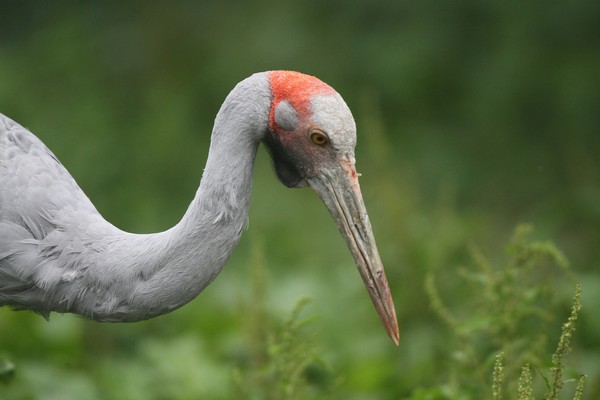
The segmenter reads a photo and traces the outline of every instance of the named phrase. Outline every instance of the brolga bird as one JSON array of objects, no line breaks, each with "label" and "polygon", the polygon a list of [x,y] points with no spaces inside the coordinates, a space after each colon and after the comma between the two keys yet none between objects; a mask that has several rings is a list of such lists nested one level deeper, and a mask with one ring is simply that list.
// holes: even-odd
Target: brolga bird
[{"label": "brolga bird", "polygon": [[152,234],[135,234],[122,231],[104,219],[52,152],[34,134],[0,113],[0,306],[9,306],[17,310],[32,310],[48,318],[50,312],[73,313],[99,321],[126,322],[148,319],[174,310],[194,299],[220,272],[237,243],[246,225],[252,184],[252,171],[259,143],[268,146],[279,181],[288,187],[311,186],[323,201],[343,235],[385,329],[393,341],[398,345],[399,335],[394,306],[360,190],[355,164],[356,126],[351,112],[342,98],[335,90],[315,77],[291,71],[271,71],[254,74],[241,82],[227,96],[216,117],[206,166],[196,194],[180,222],[166,231]]}]

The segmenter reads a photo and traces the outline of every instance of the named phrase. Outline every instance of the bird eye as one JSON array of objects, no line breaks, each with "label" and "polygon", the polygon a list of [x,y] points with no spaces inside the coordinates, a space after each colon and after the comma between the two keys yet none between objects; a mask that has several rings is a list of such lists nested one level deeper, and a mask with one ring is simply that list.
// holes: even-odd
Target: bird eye
[{"label": "bird eye", "polygon": [[325,133],[317,130],[311,130],[310,136],[313,143],[317,145],[322,146],[326,145],[329,141],[329,140]]}]

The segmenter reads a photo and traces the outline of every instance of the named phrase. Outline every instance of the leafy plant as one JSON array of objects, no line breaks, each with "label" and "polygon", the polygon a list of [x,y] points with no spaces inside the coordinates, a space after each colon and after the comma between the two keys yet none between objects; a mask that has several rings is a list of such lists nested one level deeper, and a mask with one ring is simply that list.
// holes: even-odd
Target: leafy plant
[{"label": "leafy plant", "polygon": [[[493,370],[491,386],[492,399],[501,400],[504,393],[517,393],[520,400],[533,399],[534,389],[532,370],[539,371],[544,369],[549,333],[559,312],[558,285],[573,281],[568,262],[563,254],[550,242],[530,240],[531,226],[522,224],[516,230],[507,249],[510,259],[501,267],[494,266],[481,250],[473,246],[471,250],[474,266],[458,270],[462,281],[470,289],[460,304],[451,306],[443,302],[432,272],[427,276],[425,285],[433,309],[452,331],[455,339],[455,348],[450,357],[449,382],[444,393],[449,398],[482,398],[490,394],[489,371]],[[564,358],[570,349],[570,343],[580,305],[580,289],[577,285],[570,316],[563,328],[558,347],[552,357],[551,377],[547,382],[547,392],[544,399],[556,399],[564,384]],[[579,378],[575,398],[581,398],[584,378]]]},{"label": "leafy plant", "polygon": [[[564,358],[571,350],[570,345],[571,339],[574,331],[578,313],[581,308],[580,299],[581,290],[578,284],[574,297],[571,310],[571,314],[566,322],[562,325],[562,331],[557,348],[552,357],[552,366],[550,369],[550,380],[542,375],[546,383],[547,390],[544,396],[544,400],[557,400],[564,386]],[[533,400],[533,381],[529,364],[525,364],[521,369],[521,374],[518,381],[517,400]],[[499,353],[496,357],[496,362],[494,366],[492,393],[492,399],[497,400],[502,400],[502,393],[504,361],[503,353]],[[583,389],[585,381],[585,375],[581,375],[577,381],[577,385],[573,400],[581,400],[583,393]]]},{"label": "leafy plant", "polygon": [[271,321],[267,316],[265,300],[266,296],[266,277],[262,251],[255,245],[252,265],[253,271],[253,298],[245,309],[247,338],[247,352],[251,356],[234,371],[234,380],[237,399],[312,399],[323,398],[332,392],[337,383],[331,377],[327,366],[319,356],[313,335],[307,334],[306,328],[312,320],[300,317],[309,300],[308,298],[300,298],[287,318],[282,321]]}]

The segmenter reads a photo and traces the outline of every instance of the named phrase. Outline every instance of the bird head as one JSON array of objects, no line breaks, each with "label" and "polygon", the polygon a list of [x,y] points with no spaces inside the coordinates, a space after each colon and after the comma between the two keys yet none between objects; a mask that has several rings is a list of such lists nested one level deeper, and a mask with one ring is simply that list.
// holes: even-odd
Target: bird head
[{"label": "bird head", "polygon": [[398,345],[399,335],[394,306],[386,276],[378,252],[366,209],[362,197],[355,165],[356,126],[350,110],[340,95],[332,88],[315,77],[291,71],[273,71],[268,73],[272,94],[269,118],[269,131],[263,139],[272,157],[277,175],[281,182],[288,187],[310,186],[315,190],[331,214],[347,244],[385,329],[394,342]]}]

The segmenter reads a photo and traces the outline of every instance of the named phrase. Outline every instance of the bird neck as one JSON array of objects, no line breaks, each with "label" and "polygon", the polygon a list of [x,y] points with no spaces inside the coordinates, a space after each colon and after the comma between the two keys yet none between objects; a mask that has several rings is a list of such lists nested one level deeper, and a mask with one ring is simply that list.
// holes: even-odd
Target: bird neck
[{"label": "bird neck", "polygon": [[[252,184],[252,172],[257,151],[260,141],[267,131],[270,100],[270,88],[266,74],[255,74],[238,84],[227,97],[216,117],[207,162],[198,191],[180,222],[172,228],[161,233],[146,235],[130,235],[124,240],[114,246],[112,259],[122,260],[116,267],[106,265],[107,269],[128,265],[126,274],[121,270],[109,275],[124,275],[120,284],[110,284],[110,299],[127,299],[115,308],[105,307],[103,301],[100,309],[94,308],[94,318],[115,321],[133,321],[148,318],[168,312],[192,300],[217,276],[237,244],[246,225]],[[129,278],[132,274],[137,277],[133,289]]]},{"label": "bird neck", "polygon": [[146,258],[165,265],[164,272],[156,274],[153,278],[161,283],[149,282],[150,287],[170,288],[167,292],[178,293],[176,305],[173,298],[153,298],[164,305],[170,303],[169,308],[175,308],[190,301],[216,277],[237,244],[246,225],[251,194],[253,166],[260,141],[267,132],[270,101],[271,96],[267,76],[263,74],[256,74],[238,84],[227,97],[216,117],[207,161],[198,191],[180,222],[170,230],[157,235],[151,239],[162,243],[157,247],[159,258],[149,254]]},{"label": "bird neck", "polygon": [[245,225],[251,195],[253,167],[258,147],[268,128],[268,119],[271,94],[267,76],[263,73],[253,75],[237,85],[227,97],[217,115],[215,120],[207,162],[198,190],[185,215],[177,227],[180,234],[193,235],[206,229],[217,229],[223,226]]},{"label": "bird neck", "polygon": [[[13,304],[20,306],[30,303],[29,307],[45,315],[52,311],[73,312],[98,320],[111,321],[136,321],[163,314],[181,306],[196,297],[219,273],[238,242],[246,223],[252,184],[252,172],[258,146],[267,131],[271,96],[268,76],[264,73],[254,75],[239,83],[227,97],[216,117],[208,158],[199,189],[181,221],[168,231],[152,234],[136,234],[124,232],[105,221],[97,212],[81,213],[87,220],[77,220],[76,228],[86,226],[85,230],[57,230],[37,246],[33,240],[18,242],[28,249],[14,252],[22,257],[16,265],[16,275],[30,269],[37,282],[28,293],[27,301],[20,300]],[[38,254],[43,245],[52,251]],[[27,269],[27,263],[34,265]],[[0,306],[3,299],[0,292]]]}]

